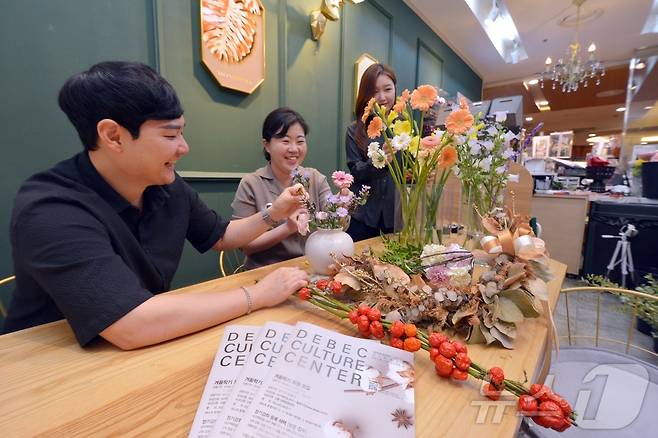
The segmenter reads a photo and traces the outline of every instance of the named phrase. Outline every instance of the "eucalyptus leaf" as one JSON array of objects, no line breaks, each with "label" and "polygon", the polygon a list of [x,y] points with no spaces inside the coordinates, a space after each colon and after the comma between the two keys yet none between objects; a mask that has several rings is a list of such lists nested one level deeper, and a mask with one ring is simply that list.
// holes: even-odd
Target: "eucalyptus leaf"
[{"label": "eucalyptus leaf", "polygon": [[495,338],[492,335],[489,329],[481,325],[479,327],[481,332],[485,339],[486,343],[486,344],[490,344],[494,342],[495,342]]},{"label": "eucalyptus leaf", "polygon": [[500,315],[499,317],[502,321],[514,323],[517,322],[522,322],[524,319],[524,315],[522,311],[517,306],[514,301],[504,297],[499,297],[500,311]]},{"label": "eucalyptus leaf", "polygon": [[468,336],[466,338],[466,342],[472,344],[482,343],[486,343],[486,339],[482,333],[481,329],[480,331],[480,326],[472,326],[470,328]]},{"label": "eucalyptus leaf", "polygon": [[532,295],[525,291],[520,289],[509,289],[501,292],[499,295],[500,299],[504,298],[513,301],[522,313],[525,318],[534,318],[540,316],[540,307],[538,307],[536,301]]},{"label": "eucalyptus leaf", "polygon": [[539,299],[543,301],[548,301],[548,288],[546,282],[540,278],[535,278],[533,279],[529,279],[525,281],[525,286],[526,290]]},{"label": "eucalyptus leaf", "polygon": [[459,321],[466,317],[477,314],[478,308],[479,308],[477,300],[471,300],[470,304],[462,307],[453,315],[452,320],[453,325],[456,326]]},{"label": "eucalyptus leaf", "polygon": [[543,264],[536,261],[530,260],[529,263],[532,270],[535,275],[543,280],[547,282],[553,279],[554,277],[548,265]]},{"label": "eucalyptus leaf", "polygon": [[516,324],[506,322],[499,320],[495,323],[494,327],[502,333],[511,338],[511,339],[515,339],[517,335],[517,328]]},{"label": "eucalyptus leaf", "polygon": [[513,349],[513,339],[509,337],[501,332],[495,327],[493,327],[490,331],[490,336],[491,336],[497,340],[502,344],[504,348],[511,349]]}]

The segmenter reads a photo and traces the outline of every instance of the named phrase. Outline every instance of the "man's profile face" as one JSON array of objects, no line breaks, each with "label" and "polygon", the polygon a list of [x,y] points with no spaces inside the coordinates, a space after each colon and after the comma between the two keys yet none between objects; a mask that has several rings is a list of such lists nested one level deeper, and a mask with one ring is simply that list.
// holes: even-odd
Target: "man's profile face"
[{"label": "man's profile face", "polygon": [[121,161],[126,171],[140,180],[147,186],[152,185],[164,185],[172,183],[175,178],[175,165],[178,160],[189,152],[189,148],[183,136],[183,131],[186,119],[182,116],[172,120],[148,120],[141,125],[138,139],[134,139],[129,135],[128,141],[124,141],[124,156]]}]

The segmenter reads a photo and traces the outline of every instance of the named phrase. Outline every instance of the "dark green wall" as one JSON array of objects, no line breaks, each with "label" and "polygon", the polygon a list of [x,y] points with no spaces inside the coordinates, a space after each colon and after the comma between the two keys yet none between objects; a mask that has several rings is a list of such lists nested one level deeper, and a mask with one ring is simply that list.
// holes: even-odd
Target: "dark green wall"
[{"label": "dark green wall", "polygon": [[[365,51],[396,68],[399,88],[414,88],[418,83],[432,82],[453,94],[459,91],[475,100],[481,97],[481,79],[460,59],[400,0],[371,0],[359,5],[345,5],[340,22],[328,22],[326,32],[318,43],[310,38],[308,14],[320,5],[320,0],[264,0],[266,25],[266,80],[252,95],[245,95],[220,88],[200,62],[199,33],[199,0],[5,0],[0,18],[0,119],[4,130],[0,168],[1,193],[0,236],[0,278],[13,272],[7,232],[13,197],[21,182],[31,174],[73,154],[80,149],[76,134],[56,104],[57,91],[66,78],[98,61],[111,59],[138,60],[156,67],[176,88],[184,105],[187,123],[186,136],[192,152],[180,164],[180,170],[216,172],[249,172],[263,164],[259,139],[260,125],[265,115],[276,106],[287,105],[301,111],[311,127],[306,164],[327,173],[344,165],[343,133],[351,120],[354,95],[354,61]],[[187,246],[175,284],[179,286],[211,278],[217,275],[217,258],[215,254],[198,255]],[[238,180],[191,181],[207,203],[221,213],[230,215],[229,206]]]}]

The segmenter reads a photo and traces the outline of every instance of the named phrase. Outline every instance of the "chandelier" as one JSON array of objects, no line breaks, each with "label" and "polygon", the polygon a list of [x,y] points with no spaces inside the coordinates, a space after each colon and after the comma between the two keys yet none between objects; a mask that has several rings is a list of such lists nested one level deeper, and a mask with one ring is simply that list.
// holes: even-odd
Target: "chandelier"
[{"label": "chandelier", "polygon": [[544,86],[544,80],[549,80],[553,81],[552,89],[556,89],[559,84],[562,91],[568,93],[577,91],[580,86],[587,87],[590,79],[598,86],[602,77],[605,76],[605,68],[603,64],[595,59],[596,46],[593,42],[588,48],[588,57],[587,61],[582,61],[580,56],[581,46],[578,40],[578,31],[580,19],[580,9],[585,0],[574,0],[573,4],[577,6],[576,31],[574,41],[569,47],[565,58],[559,58],[557,62],[553,65],[551,58],[547,57],[545,64],[545,70],[540,74],[539,79],[542,89]]}]

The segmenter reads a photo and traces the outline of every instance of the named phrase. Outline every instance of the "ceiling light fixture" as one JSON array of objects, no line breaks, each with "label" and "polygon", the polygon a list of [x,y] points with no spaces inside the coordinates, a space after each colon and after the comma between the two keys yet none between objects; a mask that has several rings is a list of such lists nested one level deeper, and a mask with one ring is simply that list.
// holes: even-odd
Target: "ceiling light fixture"
[{"label": "ceiling light fixture", "polygon": [[529,121],[533,121],[533,117],[527,117],[526,116],[525,121],[531,122]]},{"label": "ceiling light fixture", "polygon": [[642,136],[641,141],[646,142],[658,142],[658,136],[646,136],[648,137],[643,137]]},{"label": "ceiling light fixture", "polygon": [[636,62],[633,68],[636,70],[641,70],[645,68],[646,66],[646,64],[642,61],[638,61],[640,62]]},{"label": "ceiling light fixture", "polygon": [[580,8],[586,0],[573,0],[573,4],[577,6],[576,32],[573,43],[568,47],[566,60],[559,58],[554,65],[550,57],[546,58],[544,71],[538,78],[543,89],[545,79],[553,81],[552,89],[556,89],[559,84],[562,91],[568,93],[577,91],[580,86],[587,87],[590,79],[594,81],[596,85],[600,85],[600,78],[605,75],[605,68],[603,64],[595,59],[596,45],[592,42],[588,48],[588,61],[582,62],[580,56],[581,46],[578,39],[578,33],[580,18]]},{"label": "ceiling light fixture", "polygon": [[649,143],[647,142],[642,142],[639,144],[643,145],[647,145]]},{"label": "ceiling light fixture", "polygon": [[588,134],[588,137],[594,137],[597,135],[595,133],[592,133]]},{"label": "ceiling light fixture", "polygon": [[545,106],[549,105],[549,102],[545,100],[537,102],[537,105],[541,106]]},{"label": "ceiling light fixture", "polygon": [[623,112],[627,109],[624,107],[619,107],[614,111],[621,112]]},{"label": "ceiling light fixture", "polygon": [[539,83],[539,80],[537,79],[533,79],[526,82],[530,85],[535,85]]},{"label": "ceiling light fixture", "polygon": [[504,0],[464,0],[475,16],[495,48],[506,63],[515,64],[529,58],[523,46],[516,26],[505,4]]},{"label": "ceiling light fixture", "polygon": [[645,110],[649,110],[653,108],[653,106],[645,106],[644,108]]}]

